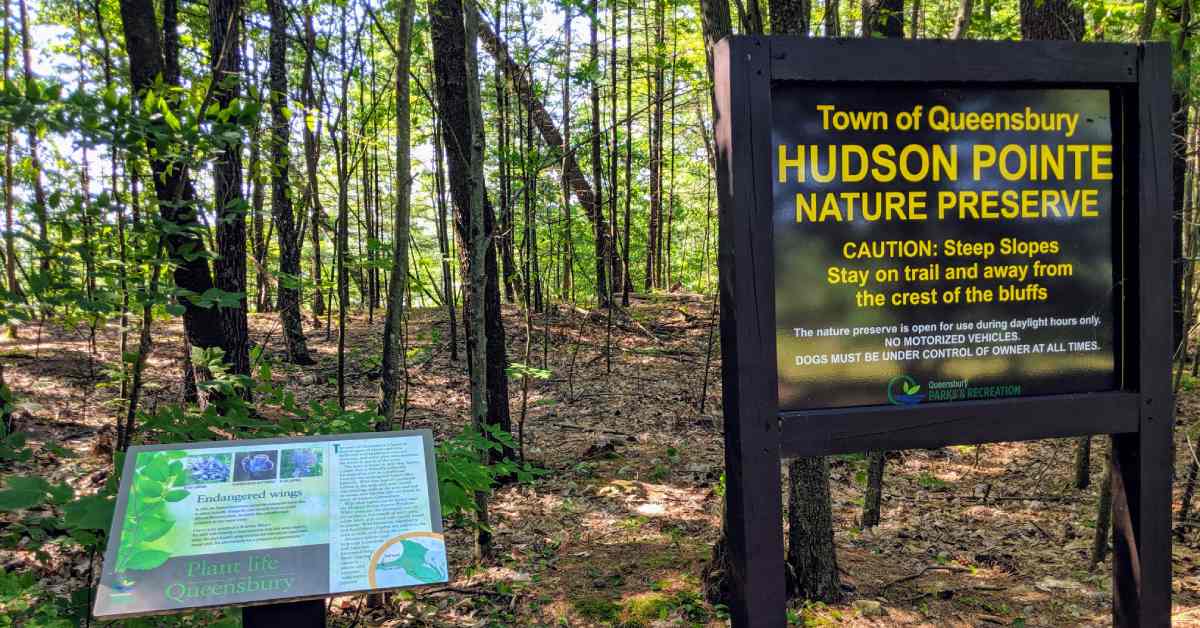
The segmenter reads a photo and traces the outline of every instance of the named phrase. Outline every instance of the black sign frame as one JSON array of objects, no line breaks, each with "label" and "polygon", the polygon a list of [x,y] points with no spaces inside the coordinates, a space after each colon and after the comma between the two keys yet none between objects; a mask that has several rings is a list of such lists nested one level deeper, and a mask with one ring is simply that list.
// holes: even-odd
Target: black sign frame
[{"label": "black sign frame", "polygon": [[[1017,42],[912,41],[889,39],[811,39],[777,36],[737,36],[724,39],[713,50],[720,239],[719,253],[726,464],[727,541],[730,560],[731,615],[735,626],[784,626],[786,603],[780,472],[783,458],[1102,434],[1112,435],[1113,540],[1113,618],[1118,626],[1166,626],[1171,622],[1171,488],[1173,449],[1171,250],[1172,218],[1170,48],[1161,42],[1132,45],[1041,41]],[[1028,88],[1067,87],[1103,88],[1114,94],[1115,142],[1122,146],[1119,213],[1113,231],[1117,273],[1117,391],[898,406],[856,407],[779,413],[776,365],[771,153],[772,83],[784,82],[924,84]]]}]

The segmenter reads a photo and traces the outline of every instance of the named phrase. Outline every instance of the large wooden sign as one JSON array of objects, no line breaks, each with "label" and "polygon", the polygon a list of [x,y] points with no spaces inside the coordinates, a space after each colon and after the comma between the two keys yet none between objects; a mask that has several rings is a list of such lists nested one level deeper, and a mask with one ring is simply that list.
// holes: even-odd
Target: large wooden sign
[{"label": "large wooden sign", "polygon": [[783,625],[785,600],[779,476],[782,457],[1096,434],[1114,435],[1114,617],[1119,625],[1167,625],[1170,608],[1171,339],[1169,50],[1157,44],[1137,46],[1056,42],[934,42],[737,37],[721,41],[715,52],[719,200],[721,209],[721,289],[729,532],[736,626]]},{"label": "large wooden sign", "polygon": [[[427,430],[132,447],[127,454],[94,611],[96,618],[109,619],[201,608],[306,599],[443,582],[448,576],[431,433]],[[324,604],[275,607],[306,609],[304,621],[290,626],[324,625]],[[284,625],[276,611],[266,625]]]}]

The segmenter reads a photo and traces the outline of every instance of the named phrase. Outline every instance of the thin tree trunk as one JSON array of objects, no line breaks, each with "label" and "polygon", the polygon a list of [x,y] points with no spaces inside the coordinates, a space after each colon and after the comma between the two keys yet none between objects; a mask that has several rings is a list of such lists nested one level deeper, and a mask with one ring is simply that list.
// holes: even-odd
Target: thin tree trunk
[{"label": "thin tree trunk", "polygon": [[882,483],[886,466],[886,452],[871,452],[868,456],[868,463],[867,484],[861,521],[861,527],[865,529],[876,526],[880,523],[881,513]]},{"label": "thin tree trunk", "polygon": [[[494,75],[497,111],[497,142],[499,186],[498,196],[499,204],[499,230],[497,237],[501,262],[504,296],[506,301],[510,303],[514,302],[517,281],[514,257],[513,236],[515,232],[512,203],[512,193],[511,138],[508,93],[503,75],[504,71],[501,63],[496,63],[494,69]],[[497,6],[497,38],[503,38],[508,3],[501,0]]]},{"label": "thin tree trunk", "polygon": [[1112,452],[1110,443],[1106,464],[1106,471],[1101,487],[1101,492],[1098,499],[1097,516],[1091,558],[1091,564],[1093,568],[1105,560],[1108,548],[1112,516]]},{"label": "thin tree trunk", "polygon": [[951,36],[954,40],[966,39],[970,24],[972,11],[973,10],[974,0],[960,0],[958,11]]},{"label": "thin tree trunk", "polygon": [[[265,191],[261,175],[261,146],[262,140],[261,121],[256,119],[250,135],[248,174],[250,190],[251,235],[256,287],[255,310],[260,313],[272,311],[272,299],[267,268],[269,248],[266,223],[264,212]],[[257,75],[256,69],[251,76]]]},{"label": "thin tree trunk", "polygon": [[572,23],[573,13],[571,5],[565,5],[564,10],[564,29],[565,33],[563,78],[562,85],[562,103],[563,115],[562,120],[561,161],[561,180],[563,213],[565,225],[563,243],[563,267],[561,279],[561,297],[574,304],[574,245],[571,202],[571,181],[568,172],[568,161],[573,161],[573,150],[570,144],[571,138],[571,98],[570,87],[571,77]]},{"label": "thin tree trunk", "polygon": [[[49,280],[51,257],[51,247],[48,234],[48,210],[46,193],[43,185],[39,146],[39,135],[36,128],[32,126],[26,132],[29,151],[29,166],[34,196],[33,205],[38,231],[38,239],[37,248],[39,252],[40,270],[42,274],[46,275],[45,280]],[[23,69],[26,88],[35,81],[32,68],[32,44],[29,28],[29,19],[26,0],[18,0],[22,45]]]},{"label": "thin tree trunk", "polygon": [[1085,436],[1077,438],[1074,464],[1074,485],[1076,489],[1086,489],[1090,484],[1090,468],[1091,436]]},{"label": "thin tree trunk", "polygon": [[319,99],[314,86],[314,76],[316,48],[316,33],[313,21],[313,8],[306,3],[304,7],[305,49],[305,60],[302,82],[302,92],[305,108],[305,118],[303,128],[303,138],[306,168],[305,201],[311,216],[309,220],[312,249],[312,278],[313,284],[312,311],[319,324],[319,317],[325,313],[325,302],[322,289],[322,269],[320,228],[325,218],[319,194],[318,171],[321,127],[322,123]]},{"label": "thin tree trunk", "polygon": [[395,102],[396,147],[395,160],[395,212],[393,217],[391,279],[388,290],[387,305],[383,339],[383,351],[379,413],[384,423],[377,428],[387,429],[393,420],[399,379],[408,375],[401,374],[398,367],[404,355],[400,340],[404,317],[404,297],[408,287],[410,226],[411,214],[409,70],[411,62],[411,37],[415,0],[402,0],[398,10],[396,35]]},{"label": "thin tree trunk", "polygon": [[288,167],[291,159],[288,138],[289,127],[286,114],[288,92],[286,59],[287,45],[287,18],[284,0],[266,0],[270,16],[269,71],[271,118],[270,151],[272,168],[271,179],[271,203],[279,249],[279,262],[278,309],[289,360],[296,364],[307,365],[315,363],[308,351],[300,308],[301,240],[295,226]]},{"label": "thin tree trunk", "polygon": [[[24,296],[16,277],[17,259],[14,228],[13,169],[12,155],[14,140],[12,127],[6,125],[3,169],[5,209],[5,267],[7,286],[10,298],[24,299]],[[3,82],[8,85],[12,46],[10,25],[11,19],[11,6],[9,0],[4,0],[3,45]],[[9,324],[7,334],[9,338],[17,338],[17,327]]]},{"label": "thin tree trunk", "polygon": [[[250,373],[246,288],[246,203],[243,196],[242,165],[242,139],[240,129],[229,124],[224,139],[218,143],[219,153],[213,171],[214,206],[217,213],[216,236],[219,255],[214,263],[215,286],[223,292],[238,294],[238,307],[219,307],[222,324],[222,345],[233,373],[246,375]],[[240,96],[241,72],[241,31],[242,11],[241,0],[209,0],[210,67],[213,74],[213,100],[223,109]]]},{"label": "thin tree trunk", "polygon": [[824,37],[837,37],[841,36],[839,9],[839,0],[825,0],[824,29]]},{"label": "thin tree trunk", "polygon": [[[608,238],[603,209],[604,201],[601,155],[601,144],[603,135],[600,105],[600,90],[598,77],[594,76],[591,82],[590,92],[591,108],[591,139],[592,179],[595,185],[595,205],[597,212],[593,225],[595,238],[595,291],[597,302],[600,307],[608,307],[608,283],[606,276]],[[593,68],[599,68],[599,42],[598,38],[599,18],[599,0],[591,0],[589,20],[590,46],[590,63]]]},{"label": "thin tree trunk", "polygon": [[633,50],[632,43],[633,21],[632,0],[626,0],[626,21],[627,27],[625,33],[626,61],[625,84],[625,174],[624,223],[625,227],[622,244],[623,272],[621,279],[622,291],[622,305],[627,308],[630,304],[630,292],[632,292],[630,246],[632,227],[631,203],[632,199],[632,124],[633,120],[632,107]]}]

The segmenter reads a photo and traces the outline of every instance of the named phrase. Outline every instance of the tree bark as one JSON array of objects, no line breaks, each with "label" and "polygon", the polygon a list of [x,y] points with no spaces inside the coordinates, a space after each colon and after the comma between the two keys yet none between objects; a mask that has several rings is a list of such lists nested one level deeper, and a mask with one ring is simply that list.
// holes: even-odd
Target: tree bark
[{"label": "tree bark", "polygon": [[[573,7],[567,4],[564,8],[564,22],[563,26],[565,34],[564,53],[564,66],[562,84],[562,107],[563,111],[562,124],[563,131],[560,143],[560,174],[562,193],[563,217],[565,225],[563,243],[563,259],[561,281],[561,297],[574,304],[574,253],[572,223],[571,195],[572,185],[569,166],[574,163],[573,149],[570,145],[571,123],[571,93],[570,89],[571,77],[572,27]],[[551,142],[543,136],[544,141]]]},{"label": "tree bark", "polygon": [[[645,270],[644,288],[648,291],[656,287],[662,287],[660,282],[663,251],[662,219],[663,215],[662,200],[663,113],[664,73],[662,57],[656,43],[652,43],[654,49],[646,51],[652,56],[653,63],[652,78],[652,90],[647,94],[651,104],[650,136],[650,160],[649,167],[650,189],[650,204],[647,239],[647,256]],[[655,0],[653,12],[654,37],[652,42],[662,42],[664,33],[664,0]],[[751,0],[752,5],[757,5],[757,0]]]},{"label": "tree bark", "polygon": [[1083,10],[1072,0],[1019,0],[1020,26],[1022,38],[1028,40],[1060,40],[1081,41],[1084,33],[1084,21]]},{"label": "tree bark", "polygon": [[286,58],[287,38],[287,18],[284,0],[266,0],[270,18],[269,59],[269,80],[271,115],[270,151],[271,159],[271,203],[279,249],[278,309],[289,360],[293,363],[307,365],[316,363],[309,354],[301,317],[299,292],[301,244],[296,228],[289,181],[290,149],[288,140],[289,126],[285,113],[288,95]]},{"label": "tree bark", "polygon": [[886,37],[899,38],[903,37],[904,8],[902,0],[862,0],[862,11],[863,37]]},{"label": "tree bark", "polygon": [[[507,381],[504,374],[507,361],[500,307],[499,285],[495,253],[493,211],[486,201],[482,171],[483,138],[474,40],[481,28],[473,5],[464,8],[462,0],[435,0],[429,7],[439,119],[443,140],[446,144],[450,190],[456,212],[456,228],[467,252],[463,256],[462,272],[469,279],[465,309],[468,362],[470,366],[473,421],[478,425],[488,424],[510,432]],[[476,554],[481,558],[491,555],[491,537],[484,526],[476,533]],[[487,526],[487,495],[476,494],[479,522]],[[492,460],[513,454],[509,451],[492,452]]]},{"label": "tree bark", "polygon": [[444,147],[441,137],[440,122],[435,118],[433,126],[433,147],[435,152],[434,197],[437,219],[437,234],[441,259],[442,282],[450,334],[450,357],[452,362],[458,361],[458,331],[457,326],[454,282],[451,272],[451,240],[448,229],[448,214],[446,194],[444,155]]},{"label": "tree bark", "polygon": [[[39,252],[40,271],[45,276],[45,281],[50,281],[51,247],[48,234],[48,224],[49,220],[46,191],[43,185],[39,146],[39,135],[36,128],[32,126],[26,132],[28,145],[31,180],[34,194],[33,205],[38,231],[37,248]],[[26,0],[18,0],[22,43],[23,69],[26,90],[35,80],[31,62],[32,44],[29,29],[29,20]]]},{"label": "tree bark", "polygon": [[1105,474],[1098,500],[1097,515],[1091,558],[1091,566],[1094,567],[1105,560],[1108,551],[1112,514],[1112,453],[1110,444]]},{"label": "tree bark", "polygon": [[402,376],[399,368],[403,353],[401,342],[404,313],[404,296],[408,289],[410,224],[411,212],[409,73],[411,62],[411,37],[415,0],[402,0],[399,6],[397,19],[395,61],[396,148],[395,171],[395,211],[393,219],[391,277],[388,289],[387,304],[383,338],[383,353],[379,413],[384,423],[380,428],[389,429],[394,416],[397,391]]},{"label": "tree bark", "polygon": [[[168,155],[159,153],[150,163],[160,216],[178,228],[164,238],[167,252],[173,263],[173,277],[175,286],[198,296],[215,286],[206,257],[202,254],[206,248],[204,239],[199,235],[201,227],[197,217],[197,201],[186,164]],[[145,93],[153,88],[156,78],[164,75],[163,49],[152,0],[120,0],[120,9],[132,88],[139,97],[133,100],[141,103]],[[215,307],[201,307],[187,297],[181,299],[186,340],[192,346],[206,348],[222,346],[222,331],[220,317]],[[160,125],[163,133],[168,132],[165,122],[151,117],[152,124]]]},{"label": "tree bark", "polygon": [[[9,297],[23,299],[23,294],[16,276],[17,259],[16,254],[14,225],[13,178],[12,156],[14,140],[12,127],[8,126],[5,131],[4,161],[3,165],[5,209],[5,230],[4,235],[6,280]],[[9,81],[12,44],[9,24],[11,20],[11,7],[8,0],[4,0],[3,43],[3,80],[6,85]],[[17,338],[17,326],[10,325],[7,331],[9,338]]]},{"label": "tree bark", "polygon": [[803,599],[833,602],[840,600],[841,594],[833,537],[827,462],[824,457],[795,459],[789,465],[789,476],[795,472],[798,477],[789,481],[788,533],[787,560],[789,571],[789,590],[793,596]]},{"label": "tree bark", "polygon": [[825,0],[824,33],[824,37],[839,37],[841,34],[839,10],[839,0]]},{"label": "tree bark", "polygon": [[325,303],[322,287],[321,226],[325,220],[319,192],[317,175],[319,161],[321,121],[320,102],[314,84],[316,45],[316,33],[313,22],[313,9],[306,4],[304,8],[305,48],[305,61],[302,78],[302,93],[305,109],[303,136],[306,168],[305,201],[310,214],[309,226],[312,248],[312,279],[313,283],[312,312],[317,319],[325,313]]},{"label": "tree bark", "polygon": [[772,34],[791,34],[805,37],[809,36],[811,17],[811,0],[768,0],[771,30]]},{"label": "tree bark", "polygon": [[[594,77],[590,86],[591,113],[590,118],[591,136],[590,140],[593,182],[595,183],[595,194],[594,198],[596,213],[593,223],[595,242],[595,289],[598,306],[609,307],[608,298],[609,293],[606,269],[609,242],[606,223],[603,213],[603,182],[601,156],[601,145],[603,136],[600,103],[600,92],[599,79]],[[589,21],[590,43],[590,62],[593,68],[599,68],[598,30],[599,26],[599,0],[591,0]]]},{"label": "tree bark", "polygon": [[[238,306],[220,308],[223,333],[222,345],[233,373],[246,375],[250,373],[246,288],[246,202],[243,196],[242,135],[240,126],[222,124],[226,132],[218,142],[219,151],[213,172],[214,210],[217,214],[216,236],[219,255],[214,263],[215,284],[221,291],[238,294]],[[213,99],[223,109],[240,96],[241,72],[241,31],[242,11],[241,0],[209,0],[209,24],[210,62],[213,84]]]},{"label": "tree bark", "polygon": [[860,524],[863,529],[876,526],[880,523],[881,515],[882,484],[886,465],[886,452],[870,452],[868,459],[867,485],[865,494],[863,511]]},{"label": "tree bark", "polygon": [[951,39],[959,40],[966,39],[971,19],[971,15],[973,10],[974,0],[960,0],[959,5],[959,9],[955,21],[953,30],[951,35]]},{"label": "tree bark", "polygon": [[1074,484],[1075,488],[1080,490],[1088,488],[1090,484],[1090,466],[1091,436],[1084,436],[1078,438],[1076,442],[1076,447],[1074,467]]}]

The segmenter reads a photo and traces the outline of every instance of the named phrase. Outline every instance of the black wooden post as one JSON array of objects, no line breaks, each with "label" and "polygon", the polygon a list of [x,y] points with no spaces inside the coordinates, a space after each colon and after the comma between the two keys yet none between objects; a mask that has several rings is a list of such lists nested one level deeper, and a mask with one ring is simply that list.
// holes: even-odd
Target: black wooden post
[{"label": "black wooden post", "polygon": [[322,599],[302,601],[244,607],[243,612],[243,628],[326,628],[326,601]]},{"label": "black wooden post", "polygon": [[726,470],[726,535],[729,553],[732,622],[736,626],[785,626],[784,558],[775,346],[771,221],[770,152],[770,71],[769,46],[764,38],[724,39],[714,50],[716,93],[717,184],[720,213],[719,257]]},{"label": "black wooden post", "polygon": [[1165,43],[1140,45],[1135,111],[1129,111],[1129,121],[1137,120],[1137,126],[1125,135],[1136,143],[1126,148],[1133,164],[1133,193],[1126,200],[1138,204],[1126,213],[1137,222],[1126,226],[1129,243],[1127,261],[1132,266],[1126,276],[1135,277],[1133,300],[1125,306],[1125,315],[1132,318],[1125,329],[1137,329],[1124,357],[1137,366],[1124,374],[1141,394],[1139,432],[1113,436],[1113,515],[1114,521],[1113,610],[1116,626],[1169,626],[1171,610],[1171,497],[1174,407],[1170,377],[1171,336],[1171,247],[1164,245],[1171,232],[1172,179],[1170,169],[1171,124],[1170,49]]}]

